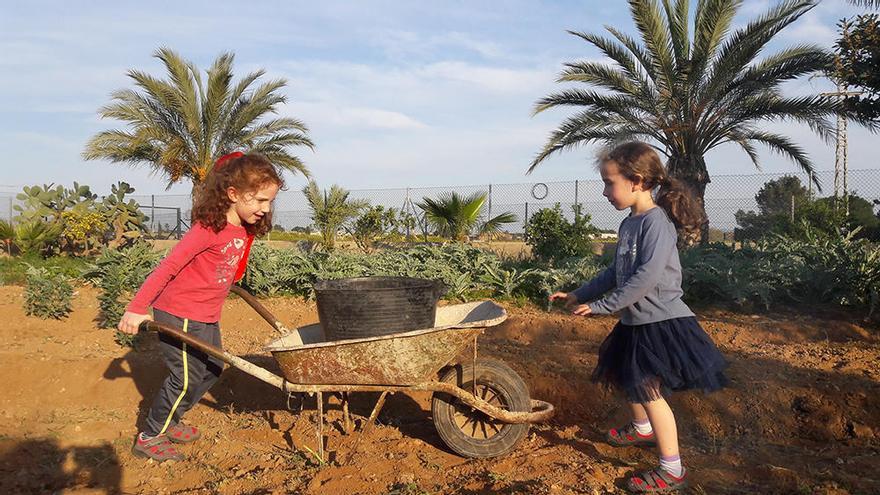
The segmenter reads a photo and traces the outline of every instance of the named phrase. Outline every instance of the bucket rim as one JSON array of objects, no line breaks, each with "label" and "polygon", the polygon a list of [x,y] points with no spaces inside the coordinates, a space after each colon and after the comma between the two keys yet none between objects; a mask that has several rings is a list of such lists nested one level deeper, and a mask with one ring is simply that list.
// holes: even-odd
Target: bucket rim
[{"label": "bucket rim", "polygon": [[371,291],[392,291],[407,290],[417,288],[434,288],[443,281],[414,277],[386,276],[369,277],[354,277],[334,279],[320,279],[315,282],[313,287],[316,292],[345,292],[362,291],[366,288],[321,287],[319,286],[343,281],[347,282],[376,281],[391,281],[393,280],[400,281],[404,280],[417,282],[407,287],[383,287],[367,288]]}]

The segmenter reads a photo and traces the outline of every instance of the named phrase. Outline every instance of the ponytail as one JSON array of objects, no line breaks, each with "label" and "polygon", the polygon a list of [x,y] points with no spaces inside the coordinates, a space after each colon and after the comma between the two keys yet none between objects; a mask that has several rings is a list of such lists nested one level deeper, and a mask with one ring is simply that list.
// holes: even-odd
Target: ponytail
[{"label": "ponytail", "polygon": [[706,220],[702,209],[696,200],[696,196],[691,188],[680,180],[665,175],[657,181],[660,187],[656,199],[656,204],[665,210],[669,217],[678,229],[691,230],[701,226]]},{"label": "ponytail", "polygon": [[598,164],[609,162],[616,164],[621,174],[629,179],[642,181],[646,190],[652,190],[659,186],[655,201],[657,205],[664,209],[678,230],[691,230],[702,226],[706,220],[704,210],[693,191],[687,184],[675,178],[670,177],[659,156],[652,146],[642,142],[634,141],[621,144],[612,149],[601,152],[598,158]]}]

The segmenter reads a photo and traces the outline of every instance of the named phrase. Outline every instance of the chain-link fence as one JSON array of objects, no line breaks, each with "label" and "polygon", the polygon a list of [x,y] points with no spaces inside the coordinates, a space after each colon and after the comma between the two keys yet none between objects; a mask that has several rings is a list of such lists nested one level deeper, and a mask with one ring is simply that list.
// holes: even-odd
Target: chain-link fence
[{"label": "chain-link fence", "polygon": [[[513,213],[519,219],[516,223],[507,225],[504,230],[512,234],[521,234],[528,218],[541,208],[547,208],[559,203],[563,212],[569,219],[573,218],[573,205],[580,205],[582,212],[591,216],[592,223],[602,230],[616,231],[624,214],[615,210],[602,195],[603,183],[596,179],[560,182],[474,185],[462,186],[351,190],[350,198],[368,200],[371,204],[407,211],[417,217],[421,216],[421,211],[416,205],[426,197],[433,198],[453,191],[464,196],[483,191],[489,195],[482,215],[487,218],[506,212]],[[814,175],[822,190],[811,184],[806,173],[787,173],[714,176],[706,188],[705,201],[711,228],[731,233],[736,226],[735,213],[740,210],[757,211],[755,196],[766,183],[787,176],[795,176],[818,197],[834,195],[834,171],[821,171]],[[191,197],[187,195],[166,195],[132,195],[148,218],[147,228],[155,237],[176,237],[189,228]],[[280,192],[275,202],[274,223],[287,230],[307,227],[312,223],[310,211],[304,196],[297,188]],[[880,169],[850,170],[847,177],[848,193],[872,201],[880,198]],[[16,201],[13,193],[0,190],[0,218],[12,222],[16,214],[13,208]]]}]

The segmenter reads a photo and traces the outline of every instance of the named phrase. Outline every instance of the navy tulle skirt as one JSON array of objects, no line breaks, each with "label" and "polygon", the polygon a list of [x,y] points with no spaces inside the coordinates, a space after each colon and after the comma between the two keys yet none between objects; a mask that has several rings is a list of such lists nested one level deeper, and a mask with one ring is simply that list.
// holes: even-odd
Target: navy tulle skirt
[{"label": "navy tulle skirt", "polygon": [[592,381],[612,386],[622,391],[630,402],[643,403],[667,396],[672,391],[699,389],[709,392],[722,388],[728,381],[723,373],[726,362],[714,343],[701,327],[695,317],[683,317],[641,325],[630,326],[618,323],[600,346],[598,363],[593,373]]}]

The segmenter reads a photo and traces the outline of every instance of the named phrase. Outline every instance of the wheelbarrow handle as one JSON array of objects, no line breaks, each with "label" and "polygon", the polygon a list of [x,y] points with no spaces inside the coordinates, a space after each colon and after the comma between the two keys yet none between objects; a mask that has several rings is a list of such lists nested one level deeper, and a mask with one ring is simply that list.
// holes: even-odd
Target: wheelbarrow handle
[{"label": "wheelbarrow handle", "polygon": [[155,331],[172,337],[188,345],[222,361],[256,378],[284,391],[288,391],[289,385],[284,379],[267,370],[248,361],[198,339],[186,333],[179,329],[149,320],[140,323],[139,330],[146,331]]},{"label": "wheelbarrow handle", "polygon": [[251,294],[243,288],[237,285],[231,285],[230,292],[234,293],[243,299],[248,304],[266,321],[277,331],[283,334],[286,330],[281,321],[277,318]]}]

